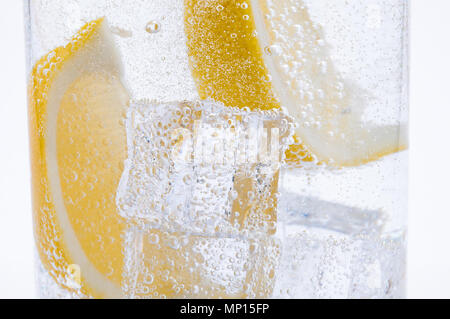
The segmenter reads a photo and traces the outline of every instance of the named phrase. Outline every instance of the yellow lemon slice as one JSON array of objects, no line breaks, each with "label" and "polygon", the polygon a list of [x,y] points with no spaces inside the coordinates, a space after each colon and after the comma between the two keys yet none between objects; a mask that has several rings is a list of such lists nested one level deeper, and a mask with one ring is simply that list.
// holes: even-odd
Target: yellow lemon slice
[{"label": "yellow lemon slice", "polygon": [[357,166],[407,148],[406,127],[397,125],[387,126],[375,126],[362,120],[364,103],[358,90],[347,83],[338,72],[328,54],[321,28],[311,20],[303,1],[239,0],[185,0],[185,29],[192,71],[201,97],[223,102],[227,106],[255,109],[270,109],[282,106],[296,119],[295,142],[287,153],[288,160],[295,163],[314,159],[336,166]]},{"label": "yellow lemon slice", "polygon": [[[57,48],[39,60],[32,70],[29,91],[29,109],[35,236],[41,261],[48,272],[62,287],[70,289],[80,296],[91,297],[122,297],[121,287],[123,260],[121,235],[124,229],[124,225],[116,211],[114,198],[126,155],[126,138],[123,120],[129,97],[121,81],[121,64],[106,23],[103,18],[86,24],[66,46]],[[74,269],[80,273],[74,278]]]}]

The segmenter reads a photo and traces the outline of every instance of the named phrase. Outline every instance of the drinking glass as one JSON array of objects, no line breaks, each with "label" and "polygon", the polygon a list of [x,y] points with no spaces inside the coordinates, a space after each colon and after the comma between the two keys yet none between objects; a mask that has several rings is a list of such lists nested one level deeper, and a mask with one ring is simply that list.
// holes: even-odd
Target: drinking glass
[{"label": "drinking glass", "polygon": [[405,260],[407,224],[408,110],[408,0],[24,0],[27,42],[29,128],[31,155],[33,212],[39,297],[49,298],[405,298]]}]

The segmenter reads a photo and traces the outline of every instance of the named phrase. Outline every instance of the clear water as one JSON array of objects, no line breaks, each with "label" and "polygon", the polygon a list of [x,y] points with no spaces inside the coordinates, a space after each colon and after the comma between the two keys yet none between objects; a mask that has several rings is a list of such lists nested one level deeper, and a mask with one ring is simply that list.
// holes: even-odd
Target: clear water
[{"label": "clear water", "polygon": [[[227,108],[212,101],[200,102],[189,65],[184,35],[183,0],[100,0],[93,2],[81,0],[35,0],[28,5],[30,65],[49,51],[66,42],[86,22],[106,15],[123,60],[126,84],[132,98],[127,118],[128,157],[115,200],[120,214],[129,220],[124,251],[126,262],[123,271],[123,290],[128,297],[165,298],[157,291],[170,290],[178,297],[341,298],[405,298],[405,279],[407,152],[391,155],[373,163],[354,168],[334,169],[313,163],[294,168],[283,162],[282,155],[292,136],[291,117],[281,112],[250,112]],[[324,28],[325,39],[331,48],[329,54],[344,78],[349,78],[367,93],[367,117],[379,123],[396,123],[407,118],[407,100],[403,65],[399,63],[405,50],[403,36],[399,22],[405,7],[393,0],[351,1],[304,0],[295,2],[308,8],[311,18]],[[46,298],[80,297],[61,288],[38,261],[39,294]],[[278,156],[266,161],[241,161],[262,146],[269,144]],[[280,137],[275,144],[264,128],[269,123]],[[386,69],[402,76],[393,78],[380,71]],[[217,143],[220,151],[211,156],[211,151]],[[195,138],[203,138],[200,150],[198,142]]]}]

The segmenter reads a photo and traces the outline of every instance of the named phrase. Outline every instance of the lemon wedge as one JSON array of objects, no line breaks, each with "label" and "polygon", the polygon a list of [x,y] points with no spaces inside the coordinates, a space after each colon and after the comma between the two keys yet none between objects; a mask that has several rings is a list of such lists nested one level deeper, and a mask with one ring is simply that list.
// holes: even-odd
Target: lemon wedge
[{"label": "lemon wedge", "polygon": [[342,77],[330,58],[321,27],[313,22],[303,1],[241,0],[207,0],[203,1],[185,0],[185,30],[192,71],[200,96],[222,102],[228,106],[263,110],[283,107],[287,108],[289,114],[295,118],[297,124],[293,144],[287,153],[287,162],[296,163],[315,160],[340,167],[361,165],[407,148],[406,126],[396,125],[379,126],[363,121],[364,105],[363,94]]},{"label": "lemon wedge", "polygon": [[[129,97],[121,79],[122,74],[120,58],[114,46],[107,24],[103,18],[83,26],[67,45],[57,48],[40,59],[33,68],[29,88],[29,114],[35,235],[40,259],[49,274],[63,287],[82,297],[118,298],[122,296],[121,286],[123,263],[122,242],[121,235],[125,226],[116,211],[114,198],[126,155],[126,139],[123,121]],[[73,283],[72,269],[80,269],[79,282]]]}]

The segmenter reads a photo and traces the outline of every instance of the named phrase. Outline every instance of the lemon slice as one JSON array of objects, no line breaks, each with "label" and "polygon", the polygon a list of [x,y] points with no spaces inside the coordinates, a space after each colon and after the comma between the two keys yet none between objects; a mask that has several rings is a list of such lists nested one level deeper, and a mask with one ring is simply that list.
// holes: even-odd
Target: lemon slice
[{"label": "lemon slice", "polygon": [[[32,70],[29,91],[29,109],[35,236],[41,261],[50,275],[63,287],[73,291],[77,296],[92,297],[122,297],[121,285],[122,279],[123,259],[121,235],[125,227],[116,211],[114,198],[126,155],[126,138],[123,120],[129,97],[121,81],[121,64],[106,23],[103,18],[86,24],[66,46],[57,48],[39,60]],[[78,282],[73,283],[73,269],[79,269],[81,275]]]},{"label": "lemon slice", "polygon": [[282,106],[296,119],[295,142],[287,153],[288,161],[295,162],[315,160],[337,166],[355,166],[376,160],[381,157],[407,148],[406,127],[397,125],[387,126],[378,126],[363,122],[364,104],[361,92],[343,79],[329,57],[321,28],[311,20],[303,1],[250,0],[246,1],[226,0],[207,0],[203,1],[185,0],[185,29],[192,71],[201,97],[220,101],[229,106],[254,109],[270,109]]}]

